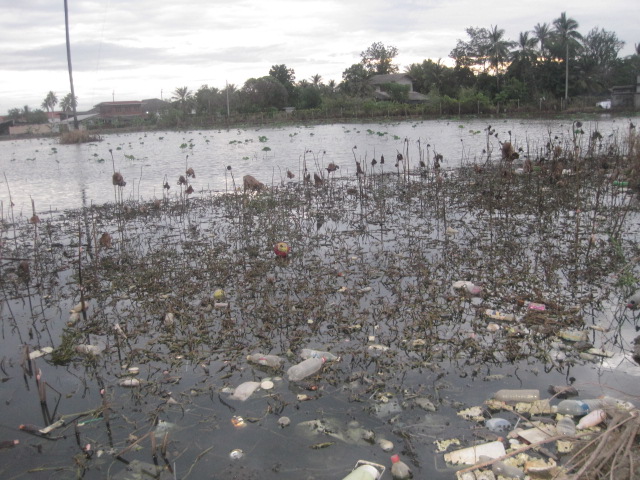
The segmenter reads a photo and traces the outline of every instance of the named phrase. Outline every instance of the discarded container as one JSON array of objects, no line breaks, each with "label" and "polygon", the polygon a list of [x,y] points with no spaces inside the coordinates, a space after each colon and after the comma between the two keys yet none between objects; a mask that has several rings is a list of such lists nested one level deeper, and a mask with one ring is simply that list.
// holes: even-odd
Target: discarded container
[{"label": "discarded container", "polygon": [[503,389],[494,393],[493,398],[496,400],[506,402],[532,402],[536,401],[540,399],[540,394],[539,390],[535,389]]},{"label": "discarded container", "polygon": [[20,443],[19,440],[6,440],[4,441],[0,441],[0,449],[3,449],[12,448]]},{"label": "discarded container", "polygon": [[233,450],[229,453],[229,458],[233,460],[238,460],[244,457],[244,452],[243,450],[238,448]]},{"label": "discarded container", "polygon": [[395,480],[404,480],[408,479],[412,477],[412,473],[410,467],[401,460],[398,454],[394,454],[396,455],[391,456],[392,465],[391,470],[392,478]]},{"label": "discarded container", "polygon": [[592,411],[580,419],[576,427],[577,430],[588,428],[595,426],[605,421],[607,417],[607,415],[605,411],[601,409],[597,409]]},{"label": "discarded container", "polygon": [[492,418],[485,421],[485,426],[491,431],[495,433],[507,432],[511,429],[512,425],[508,420],[501,418]]},{"label": "discarded container", "polygon": [[223,301],[225,298],[225,294],[224,290],[219,288],[214,291],[213,296],[214,300],[218,302]]},{"label": "discarded container", "polygon": [[78,353],[89,355],[93,355],[95,356],[99,355],[104,351],[105,347],[102,345],[80,344],[81,345],[76,345],[75,350]]},{"label": "discarded container", "polygon": [[319,371],[322,367],[325,362],[325,358],[317,358],[313,357],[302,361],[302,362],[289,368],[287,372],[287,375],[290,381],[296,382],[301,380]]},{"label": "discarded container", "polygon": [[615,398],[607,395],[604,395],[597,398],[599,399],[603,408],[614,408],[618,410],[623,410],[628,411],[632,410],[636,407],[633,403]]},{"label": "discarded container", "polygon": [[501,476],[507,478],[511,478],[524,479],[525,475],[524,471],[514,466],[507,464],[502,461],[497,461],[492,464],[492,472],[497,476],[495,477]]},{"label": "discarded container", "polygon": [[616,181],[618,180],[612,182],[613,186],[623,187],[627,187],[629,186],[629,182],[627,181]]},{"label": "discarded container", "polygon": [[492,319],[502,321],[515,321],[517,317],[513,314],[509,314],[501,312],[496,310],[490,309],[485,309],[484,314],[486,316]]},{"label": "discarded container", "polygon": [[135,378],[124,378],[118,382],[119,385],[123,387],[129,388],[133,388],[138,387],[141,385],[141,381],[139,379]]},{"label": "discarded container", "polygon": [[526,302],[525,304],[529,310],[541,311],[545,311],[546,310],[546,306],[545,305],[541,303],[531,302]]},{"label": "discarded container", "polygon": [[482,291],[482,287],[476,285],[472,282],[468,281],[457,281],[452,283],[452,290],[457,291],[463,291],[472,295],[479,295]]},{"label": "discarded container", "polygon": [[473,465],[478,463],[480,456],[486,456],[492,459],[501,457],[506,454],[504,446],[501,441],[496,441],[478,445],[453,451],[445,454],[443,459],[450,464],[460,464]]},{"label": "discarded container", "polygon": [[385,466],[362,460],[359,460],[354,468],[343,480],[377,480],[381,478],[385,470]]},{"label": "discarded container", "polygon": [[327,351],[323,351],[305,348],[300,351],[300,357],[304,359],[313,358],[323,358],[327,361],[331,361],[338,360],[339,357]]},{"label": "discarded container", "polygon": [[556,409],[557,413],[565,415],[569,415],[578,416],[587,414],[589,411],[589,406],[580,400],[568,399],[567,400],[563,400],[557,405]]},{"label": "discarded container", "polygon": [[559,435],[574,436],[576,432],[576,426],[574,422],[570,416],[564,416],[557,422],[556,426],[556,430]]},{"label": "discarded container", "polygon": [[284,360],[281,358],[275,355],[256,353],[246,357],[248,361],[259,365],[266,366],[273,368],[281,368]]},{"label": "discarded container", "polygon": [[573,342],[588,341],[588,335],[586,331],[577,330],[571,329],[562,330],[557,333],[558,337],[562,339],[568,341]]},{"label": "discarded container", "polygon": [[260,382],[248,381],[243,383],[236,387],[233,393],[229,398],[241,401],[245,401],[254,393],[256,389],[260,387]]},{"label": "discarded container", "polygon": [[282,258],[286,258],[290,252],[290,246],[285,242],[278,242],[274,247],[274,252],[278,257]]}]

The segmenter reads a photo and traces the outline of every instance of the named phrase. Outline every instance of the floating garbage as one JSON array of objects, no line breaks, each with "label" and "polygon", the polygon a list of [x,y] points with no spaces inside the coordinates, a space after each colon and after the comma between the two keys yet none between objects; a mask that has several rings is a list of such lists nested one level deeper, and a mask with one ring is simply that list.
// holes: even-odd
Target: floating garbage
[{"label": "floating garbage", "polygon": [[577,330],[573,329],[568,329],[566,330],[562,330],[558,332],[557,336],[562,339],[568,341],[573,342],[588,341],[588,336],[586,331]]},{"label": "floating garbage", "polygon": [[343,480],[380,480],[386,469],[385,466],[363,460],[359,460],[356,464],[354,468]]},{"label": "floating garbage", "polygon": [[540,399],[540,394],[539,390],[535,389],[502,389],[494,393],[493,399],[500,401],[507,402],[532,402],[536,401]]},{"label": "floating garbage", "polygon": [[270,380],[262,380],[264,381],[260,382],[260,388],[264,390],[269,390],[274,388],[274,383]]},{"label": "floating garbage", "polygon": [[574,436],[576,432],[576,427],[575,423],[571,417],[572,416],[564,416],[558,420],[556,426],[556,431],[558,435]]},{"label": "floating garbage", "polygon": [[220,302],[224,300],[225,298],[225,293],[223,289],[218,288],[218,289],[215,290],[213,294],[213,297],[216,302]]},{"label": "floating garbage", "polygon": [[76,345],[75,350],[78,354],[79,353],[87,355],[92,355],[96,356],[101,354],[105,348],[103,345],[82,344]]},{"label": "floating garbage", "polygon": [[303,348],[300,352],[300,356],[302,359],[315,358],[323,358],[327,361],[339,360],[339,357],[327,351],[316,350],[307,348]]},{"label": "floating garbage", "polygon": [[325,362],[325,358],[312,357],[302,361],[298,364],[293,366],[288,369],[287,374],[289,381],[297,382],[319,371],[322,367]]},{"label": "floating garbage", "polygon": [[238,460],[244,457],[244,452],[242,449],[236,448],[237,449],[233,449],[229,454],[229,458],[233,460]]},{"label": "floating garbage", "polygon": [[248,381],[243,383],[236,387],[232,394],[229,398],[236,400],[242,401],[246,401],[260,386],[260,382]]},{"label": "floating garbage", "polygon": [[29,359],[32,360],[43,356],[49,354],[53,351],[53,347],[43,347],[42,349],[38,350],[34,350],[29,353]]},{"label": "floating garbage", "polygon": [[485,425],[491,432],[498,433],[507,432],[512,428],[511,422],[505,419],[501,418],[494,417],[485,421]]},{"label": "floating garbage", "polygon": [[607,415],[605,411],[601,409],[597,409],[592,411],[580,419],[580,420],[576,426],[576,430],[580,430],[596,426],[603,422],[607,419]]},{"label": "floating garbage", "polygon": [[379,438],[377,442],[378,445],[383,451],[388,452],[392,450],[393,450],[394,446],[393,442],[383,438]]},{"label": "floating garbage", "polygon": [[504,456],[506,452],[503,444],[500,440],[473,446],[453,451],[445,454],[444,458],[447,463],[454,464],[460,464],[473,465],[479,462],[481,456],[485,456],[494,459]]},{"label": "floating garbage", "polygon": [[468,281],[457,281],[452,283],[452,290],[454,294],[457,291],[462,291],[472,295],[479,295],[482,291],[482,287],[476,285],[472,282]]},{"label": "floating garbage", "polygon": [[516,316],[513,314],[509,314],[501,312],[496,310],[490,309],[485,309],[484,315],[492,319],[502,321],[507,321],[511,322],[516,320]]},{"label": "floating garbage", "polygon": [[88,301],[85,300],[84,302],[81,302],[75,305],[70,311],[70,313],[80,313],[89,309],[89,305]]},{"label": "floating garbage", "polygon": [[247,425],[242,416],[234,416],[231,418],[231,422],[234,427],[241,428],[245,427]]},{"label": "floating garbage", "polygon": [[264,354],[260,353],[256,353],[247,356],[247,360],[252,363],[277,369],[281,368],[284,361],[283,359],[276,355]]},{"label": "floating garbage", "polygon": [[124,378],[119,381],[118,384],[119,385],[123,387],[129,388],[133,388],[138,387],[141,385],[141,381],[139,379],[135,378]]},{"label": "floating garbage", "polygon": [[408,479],[412,477],[412,472],[408,465],[401,460],[398,454],[391,456],[392,465],[391,470],[392,478],[395,480],[404,480]]},{"label": "floating garbage", "polygon": [[282,428],[289,426],[291,422],[290,418],[286,416],[283,416],[278,419],[278,425]]},{"label": "floating garbage", "polygon": [[290,246],[285,242],[278,242],[274,247],[274,252],[278,257],[282,258],[286,258],[290,252]]}]

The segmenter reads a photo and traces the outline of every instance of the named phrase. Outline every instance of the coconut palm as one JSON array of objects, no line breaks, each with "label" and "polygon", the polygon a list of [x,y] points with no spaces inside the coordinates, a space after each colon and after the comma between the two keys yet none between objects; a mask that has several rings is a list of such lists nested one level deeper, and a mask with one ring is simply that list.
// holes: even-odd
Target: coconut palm
[{"label": "coconut palm", "polygon": [[545,22],[541,24],[540,23],[536,24],[533,31],[535,39],[539,42],[540,47],[539,51],[542,56],[546,58],[546,53],[548,42],[551,38],[551,30],[549,24]]},{"label": "coconut palm", "polygon": [[510,41],[504,39],[504,29],[500,29],[496,26],[492,26],[488,33],[486,51],[485,53],[488,59],[490,66],[495,70],[497,86],[499,87],[499,74],[502,64],[509,58],[509,50],[514,44]]},{"label": "coconut palm", "polygon": [[182,87],[177,87],[174,91],[172,99],[177,102],[182,110],[186,112],[191,102],[192,98],[192,93],[187,86]]},{"label": "coconut palm", "polygon": [[562,12],[560,17],[554,20],[554,26],[555,32],[561,45],[565,51],[565,100],[568,100],[569,65],[569,54],[570,44],[575,44],[577,41],[582,39],[581,34],[576,29],[580,26],[576,20],[567,17],[566,12]]},{"label": "coconut palm", "polygon": [[57,97],[53,91],[49,91],[42,103],[41,106],[47,110],[47,112],[53,112],[56,105],[57,105],[58,101]]},{"label": "coconut palm", "polygon": [[318,74],[314,74],[310,79],[314,87],[320,87],[322,84],[322,76]]},{"label": "coconut palm", "polygon": [[69,112],[74,110],[74,109],[77,105],[77,101],[78,101],[77,97],[74,98],[71,93],[69,93],[61,100],[60,105],[61,109],[65,112]]}]

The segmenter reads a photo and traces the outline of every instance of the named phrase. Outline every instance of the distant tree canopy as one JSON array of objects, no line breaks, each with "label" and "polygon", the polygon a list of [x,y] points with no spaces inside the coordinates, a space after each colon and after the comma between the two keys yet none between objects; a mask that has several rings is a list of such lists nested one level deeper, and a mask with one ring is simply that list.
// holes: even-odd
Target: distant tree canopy
[{"label": "distant tree canopy", "polygon": [[[441,60],[426,59],[408,66],[403,70],[412,77],[414,90],[428,96],[432,105],[436,100],[440,105],[455,104],[457,109],[464,105],[475,105],[475,112],[490,104],[542,105],[542,100],[551,102],[578,96],[608,96],[612,86],[634,84],[640,69],[640,44],[636,44],[635,53],[621,59],[620,52],[625,44],[614,32],[597,27],[583,35],[579,31],[579,23],[564,12],[550,22],[538,22],[528,31],[520,31],[516,41],[506,38],[504,30],[493,24],[489,28],[472,26],[465,29],[466,37],[458,40],[449,55],[455,66],[448,66]],[[344,70],[339,86],[333,79],[325,83],[320,72],[296,83],[295,70],[284,64],[271,65],[267,76],[248,79],[241,89],[231,84],[221,90],[203,84],[194,94],[186,86],[176,88],[173,94],[173,105],[178,116],[195,110],[196,115],[225,115],[229,112],[252,112],[289,106],[304,110],[372,101],[374,90],[370,84],[371,75],[398,73],[399,67],[394,61],[400,51],[394,46],[375,42],[360,53],[360,60]],[[69,93],[59,102],[54,92],[49,92],[40,106],[51,113],[56,105],[65,112],[73,109]],[[383,87],[394,102],[407,101],[406,89],[392,84]],[[23,121],[38,112],[27,107],[9,110],[9,117]]]}]

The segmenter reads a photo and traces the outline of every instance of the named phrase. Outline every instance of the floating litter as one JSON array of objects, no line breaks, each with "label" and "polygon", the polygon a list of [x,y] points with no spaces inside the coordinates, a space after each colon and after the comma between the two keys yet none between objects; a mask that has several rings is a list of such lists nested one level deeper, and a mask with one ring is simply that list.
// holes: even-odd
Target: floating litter
[{"label": "floating litter", "polygon": [[229,454],[230,459],[235,460],[241,459],[244,455],[244,451],[241,449],[233,449]]},{"label": "floating litter", "polygon": [[264,390],[269,390],[273,388],[274,387],[274,383],[272,381],[268,380],[261,381],[260,388]]}]

